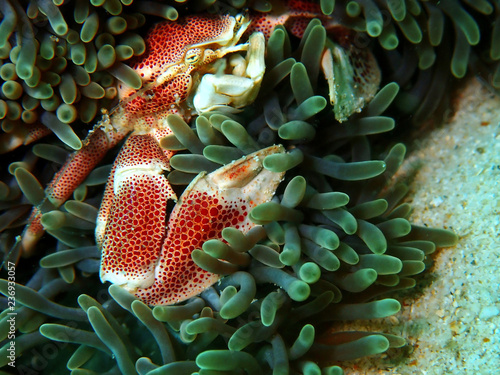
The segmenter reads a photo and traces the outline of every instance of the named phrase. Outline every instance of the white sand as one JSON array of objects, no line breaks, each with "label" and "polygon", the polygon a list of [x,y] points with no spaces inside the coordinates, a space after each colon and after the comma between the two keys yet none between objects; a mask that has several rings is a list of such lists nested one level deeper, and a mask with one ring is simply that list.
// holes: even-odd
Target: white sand
[{"label": "white sand", "polygon": [[457,247],[439,250],[434,256],[435,264],[426,277],[427,281],[420,292],[407,294],[400,313],[383,321],[365,323],[362,329],[398,334],[406,338],[408,345],[405,349],[391,350],[386,354],[352,362],[350,367],[343,366],[346,374],[426,374],[430,375],[451,374],[475,375],[500,374],[500,99],[472,80],[461,92],[457,111],[451,120],[415,143],[403,167],[403,171],[411,171],[420,165],[410,185],[411,190],[407,201],[415,208],[410,221],[416,224],[451,229],[460,236]]}]

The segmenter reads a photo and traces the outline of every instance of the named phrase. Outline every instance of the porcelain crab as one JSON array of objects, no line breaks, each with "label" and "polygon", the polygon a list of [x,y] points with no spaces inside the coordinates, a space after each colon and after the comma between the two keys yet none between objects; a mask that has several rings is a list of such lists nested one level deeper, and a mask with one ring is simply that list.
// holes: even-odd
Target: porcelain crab
[{"label": "porcelain crab", "polygon": [[[262,170],[262,158],[271,153],[284,152],[281,147],[269,148],[205,176],[199,176],[186,190],[168,219],[166,209],[168,200],[178,201],[165,176],[172,153],[160,148],[159,140],[172,132],[168,124],[170,115],[177,114],[188,120],[192,115],[209,109],[228,106],[236,108],[250,104],[257,94],[265,70],[264,59],[265,40],[261,33],[253,33],[245,44],[238,42],[251,21],[245,16],[216,15],[212,16],[190,16],[181,21],[160,23],[152,29],[147,39],[148,53],[133,66],[143,79],[143,87],[137,91],[125,86],[119,88],[120,103],[111,115],[105,115],[88,136],[82,149],[73,154],[46,189],[46,200],[32,211],[29,224],[20,243],[24,251],[29,251],[44,232],[40,219],[43,212],[61,206],[109,149],[130,133],[112,168],[97,219],[96,240],[102,251],[101,279],[123,285],[129,292],[141,288],[136,294],[151,304],[175,303],[195,295],[215,281],[216,277],[198,268],[188,256],[195,246],[200,247],[205,240],[217,237],[229,219],[228,225],[235,220],[242,230],[248,230],[252,225],[245,217],[254,205],[271,198],[282,175]],[[230,54],[231,61],[227,65],[232,70],[222,72],[212,62],[224,60]],[[202,218],[195,215],[205,211],[209,213]],[[275,188],[263,189],[262,183]],[[204,205],[210,201],[211,206],[207,211]],[[191,247],[185,244],[188,235]],[[185,226],[186,219],[192,226]],[[204,75],[211,79],[203,80]]]},{"label": "porcelain crab", "polygon": [[[250,24],[249,17],[224,15],[206,16],[196,15],[174,22],[161,23],[154,27],[147,37],[148,52],[133,67],[143,79],[143,86],[139,91],[123,86],[119,89],[120,102],[116,109],[97,124],[85,140],[82,149],[73,154],[46,189],[46,200],[32,211],[29,224],[22,238],[22,248],[28,252],[44,232],[40,220],[42,212],[56,208],[66,201],[72,193],[108,151],[130,133],[113,166],[105,191],[97,219],[96,240],[102,251],[101,280],[119,284],[150,305],[175,303],[194,296],[219,279],[195,265],[190,256],[191,251],[201,246],[206,239],[219,238],[224,226],[233,225],[246,232],[254,225],[246,218],[251,208],[260,203],[270,200],[283,176],[263,169],[263,160],[266,155],[285,152],[282,146],[275,146],[259,151],[207,175],[199,175],[180,197],[169,218],[166,209],[168,200],[176,201],[177,197],[165,177],[171,153],[160,148],[159,140],[170,133],[169,116],[178,115],[187,120],[192,116],[215,108],[233,110],[250,104],[256,97],[265,69],[264,60],[265,40],[261,32],[252,33],[247,43],[238,43]],[[326,50],[323,67],[331,70],[332,50]],[[307,10],[296,15],[311,18]],[[273,18],[270,22],[276,24],[284,20]],[[331,87],[335,80],[327,75]],[[259,29],[260,20],[253,27]]]},{"label": "porcelain crab", "polygon": [[[28,253],[44,232],[40,222],[41,212],[56,208],[66,201],[75,189],[93,169],[106,153],[130,133],[133,132],[126,142],[133,142],[134,136],[140,136],[154,143],[171,132],[167,122],[168,115],[177,114],[187,120],[198,111],[191,105],[199,91],[202,97],[207,88],[193,78],[212,73],[214,69],[212,62],[223,58],[228,54],[247,52],[246,59],[239,59],[240,64],[233,70],[238,76],[238,84],[249,79],[252,84],[245,84],[249,91],[233,90],[234,85],[225,84],[228,78],[234,80],[231,74],[219,74],[217,80],[213,80],[211,90],[215,86],[219,92],[219,99],[223,98],[225,103],[218,103],[213,100],[205,100],[199,111],[203,110],[203,106],[232,105],[233,97],[241,105],[247,105],[237,94],[252,98],[258,90],[265,69],[264,60],[264,40],[261,34],[254,34],[247,43],[237,44],[249,23],[249,18],[242,16],[192,16],[176,22],[166,22],[156,25],[147,36],[148,52],[132,66],[140,75],[144,82],[142,88],[137,91],[122,85],[119,89],[120,102],[110,115],[105,114],[83,142],[83,147],[70,157],[45,190],[47,199],[32,211],[28,227],[22,237],[22,249]],[[102,222],[113,199],[113,179],[116,163],[112,171],[99,217]],[[167,161],[163,169],[168,169],[168,160],[171,155],[163,150]],[[98,239],[102,229],[98,226]],[[248,70],[250,77],[245,76]]]}]

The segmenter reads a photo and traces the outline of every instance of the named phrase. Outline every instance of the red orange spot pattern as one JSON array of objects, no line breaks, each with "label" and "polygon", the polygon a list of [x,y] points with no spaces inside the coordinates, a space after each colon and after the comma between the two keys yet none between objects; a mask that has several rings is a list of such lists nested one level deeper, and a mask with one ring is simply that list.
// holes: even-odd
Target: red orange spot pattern
[{"label": "red orange spot pattern", "polygon": [[[175,195],[162,171],[168,170],[168,160],[154,137],[150,134],[130,136],[121,150],[114,164],[113,185],[118,185],[106,191],[113,196],[104,198],[106,209],[109,213],[102,242],[101,279],[106,280],[116,273],[129,280],[142,281],[154,271],[165,235],[167,199],[175,199]],[[159,168],[154,172],[147,170],[148,166]]]},{"label": "red orange spot pattern", "polygon": [[[232,25],[232,18],[228,15],[221,16],[217,15],[212,16],[205,15],[188,17],[172,22],[167,21],[157,24],[148,34],[146,40],[147,50],[145,55],[133,65],[133,69],[137,71],[145,82],[152,82],[170,66],[177,63],[183,64],[184,55],[191,45],[201,43],[216,44],[217,38],[229,30]],[[187,98],[191,85],[191,72],[187,71],[179,74],[174,78],[166,83],[151,88],[127,103],[127,111],[131,113],[168,111],[173,104],[182,102]],[[129,95],[135,93],[131,91]]]},{"label": "red orange spot pattern", "polygon": [[[120,152],[115,160],[115,164],[117,168],[152,165],[160,165],[165,169],[169,169],[169,162],[158,142],[152,134],[148,133],[146,134],[132,134],[127,140],[120,151]],[[166,131],[165,133],[170,133],[170,131]]]},{"label": "red orange spot pattern", "polygon": [[53,202],[57,202],[59,205],[66,201],[71,195],[74,190],[82,183],[98,162],[99,162],[109,149],[109,143],[105,133],[98,128],[90,137],[85,145],[79,151],[74,153],[58,172],[53,179],[46,190],[48,198]]},{"label": "red orange spot pattern", "polygon": [[204,15],[202,16],[192,16],[172,22],[168,21],[157,24],[151,29],[146,38],[147,51],[132,67],[146,80],[152,81],[160,74],[165,71],[166,67],[174,63],[181,62],[188,47],[194,44],[211,41],[216,42],[218,36],[224,33],[231,24],[231,17],[228,15]]},{"label": "red orange spot pattern", "polygon": [[[89,138],[89,142],[84,145],[80,150],[72,154],[63,166],[57,173],[46,189],[46,195],[56,208],[62,204],[70,197],[73,192],[84,180],[106,153],[109,148],[108,139],[102,130],[96,130]],[[22,241],[23,250],[26,254],[30,253],[38,240],[42,237],[44,230],[40,220],[42,213],[40,207],[33,207]]]},{"label": "red orange spot pattern", "polygon": [[171,109],[173,114],[176,107],[171,105],[183,102],[188,96],[191,86],[192,79],[190,74],[181,74],[162,85],[158,85],[145,92],[144,94],[133,99],[126,104],[126,111],[132,114],[151,113],[160,113]]},{"label": "red orange spot pattern", "polygon": [[[83,142],[82,148],[71,155],[62,167],[56,174],[45,190],[46,196],[51,203],[57,208],[61,205],[70,197],[73,192],[86,178],[89,174],[101,160],[110,148],[114,147],[131,129],[125,127],[121,127],[108,131],[105,126],[104,129],[97,128],[92,131]],[[23,251],[27,254],[31,251],[38,240],[44,234],[44,229],[40,221],[41,215],[41,211],[40,207],[34,207],[30,216],[22,241]]]},{"label": "red orange spot pattern", "polygon": [[21,246],[25,255],[30,254],[38,240],[42,237],[44,233],[44,229],[41,223],[41,218],[42,214],[41,210],[36,207],[34,207],[30,214],[28,221],[29,224],[25,230],[23,234],[22,239]]},{"label": "red orange spot pattern", "polygon": [[28,132],[26,137],[24,141],[24,145],[27,145],[40,139],[51,133],[51,130],[49,129],[45,126],[40,123],[34,124],[28,124],[24,123],[23,126],[25,126],[28,130]]},{"label": "red orange spot pattern", "polygon": [[252,22],[246,33],[251,33],[257,31],[262,31],[267,40],[270,36],[274,28],[279,25],[283,25],[295,36],[301,38],[310,20],[314,18],[318,18],[325,21],[328,17],[322,15],[321,9],[318,3],[310,1],[300,0],[287,0],[284,7],[273,6],[273,10],[269,13],[258,13],[252,15]]},{"label": "red orange spot pattern", "polygon": [[251,19],[252,21],[249,27],[245,33],[249,35],[254,32],[259,31],[263,33],[267,40],[271,36],[272,32],[277,25],[284,25],[290,15],[283,15],[265,14],[259,13],[254,15],[253,15]]},{"label": "red orange spot pattern", "polygon": [[292,14],[308,14],[321,15],[322,13],[321,8],[319,2],[303,0],[286,0],[286,6]]},{"label": "red orange spot pattern", "polygon": [[176,303],[198,294],[215,282],[219,276],[205,271],[197,266],[192,259],[190,254],[195,249],[201,248],[204,242],[210,239],[221,239],[221,231],[228,226],[232,226],[246,233],[254,225],[247,218],[248,214],[253,206],[242,199],[232,200],[226,199],[223,193],[192,191],[182,198],[182,204],[178,203],[171,215],[168,226],[168,234],[162,252],[155,282],[151,287],[137,290],[136,295],[148,305],[159,305]]},{"label": "red orange spot pattern", "polygon": [[162,176],[155,177],[136,175],[132,178],[129,178],[122,182],[110,210],[110,217],[107,223],[103,245],[101,265],[101,278],[105,281],[107,273],[120,274],[128,280],[141,280],[153,272],[158,258],[165,234],[166,199],[169,188],[166,178]]}]

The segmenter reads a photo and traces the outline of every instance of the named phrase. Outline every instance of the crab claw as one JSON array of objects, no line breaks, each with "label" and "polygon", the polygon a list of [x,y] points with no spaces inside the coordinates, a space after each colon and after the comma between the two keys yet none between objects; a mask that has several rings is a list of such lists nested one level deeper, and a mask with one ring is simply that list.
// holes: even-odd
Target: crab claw
[{"label": "crab claw", "polygon": [[[228,59],[228,64],[232,69],[230,74],[222,74],[219,72],[215,74],[205,74],[202,78],[200,83],[196,89],[193,99],[193,105],[198,113],[215,110],[230,112],[238,112],[240,108],[247,106],[254,101],[259,91],[265,70],[265,41],[263,33],[254,33],[249,37],[248,50],[245,58],[237,54]],[[218,64],[222,61],[218,59]]]},{"label": "crab claw", "polygon": [[146,287],[154,283],[154,271],[165,236],[165,222],[167,202],[177,198],[164,174],[170,167],[166,156],[152,133],[132,134],[127,140],[114,163],[99,212],[96,229],[96,241],[102,250],[100,273],[102,282],[108,281],[118,284],[126,283],[131,287]]},{"label": "crab claw", "polygon": [[149,305],[166,305],[183,301],[198,294],[218,280],[220,276],[206,271],[196,265],[189,254],[195,249],[201,248],[206,240],[221,238],[221,232],[225,227],[232,226],[245,233],[256,225],[249,220],[248,215],[252,208],[271,199],[283,177],[283,173],[271,172],[263,167],[263,161],[266,156],[284,152],[283,146],[272,146],[235,161],[209,174],[202,173],[195,178],[180,197],[169,218],[167,236],[162,247],[160,256],[154,272],[154,283],[148,287],[138,288],[127,283],[121,284],[125,289],[134,294]]},{"label": "crab claw", "polygon": [[375,95],[378,91],[381,79],[380,70],[374,56],[369,50],[358,48],[352,45],[342,47],[332,42],[328,42],[328,47],[324,49],[321,61],[321,66],[329,87],[329,94],[330,102],[334,109],[335,118],[340,122],[346,121],[352,114],[361,112],[364,107]]}]

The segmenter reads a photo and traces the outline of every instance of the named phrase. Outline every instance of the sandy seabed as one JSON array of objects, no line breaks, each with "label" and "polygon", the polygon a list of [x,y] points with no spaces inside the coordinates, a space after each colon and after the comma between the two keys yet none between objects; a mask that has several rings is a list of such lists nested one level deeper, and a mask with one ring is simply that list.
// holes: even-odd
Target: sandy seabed
[{"label": "sandy seabed", "polygon": [[[363,323],[359,329],[397,334],[407,339],[407,346],[400,349],[392,349],[382,355],[351,362],[348,367],[343,366],[346,375],[362,374],[439,375],[444,374],[479,375],[500,374],[500,98],[492,94],[477,81],[471,79],[458,94],[456,111],[451,119],[411,145],[399,178],[410,184],[410,192],[406,200],[414,209],[410,221],[418,225],[450,229],[460,237],[458,246],[439,250],[433,255],[434,265],[420,281],[416,290],[405,292],[400,313],[384,320]],[[353,329],[352,323],[343,328]]]}]

